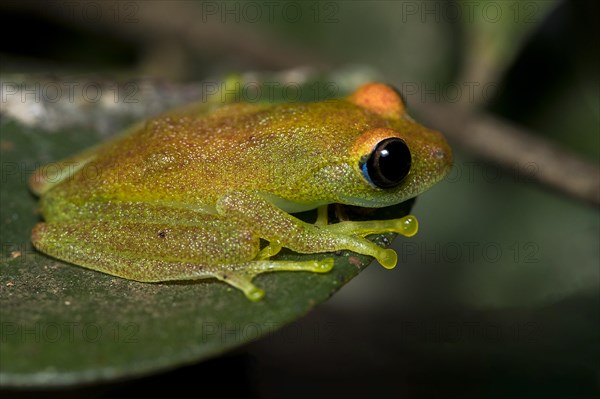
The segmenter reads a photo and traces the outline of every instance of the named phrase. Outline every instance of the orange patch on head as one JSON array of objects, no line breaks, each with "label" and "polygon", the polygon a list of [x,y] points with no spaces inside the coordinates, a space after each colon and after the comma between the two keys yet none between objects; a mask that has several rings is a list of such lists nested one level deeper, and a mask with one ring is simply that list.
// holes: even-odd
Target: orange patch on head
[{"label": "orange patch on head", "polygon": [[398,93],[390,86],[380,83],[369,83],[358,88],[349,98],[349,100],[359,106],[367,109],[384,117],[396,119],[400,117],[404,112],[404,102]]}]

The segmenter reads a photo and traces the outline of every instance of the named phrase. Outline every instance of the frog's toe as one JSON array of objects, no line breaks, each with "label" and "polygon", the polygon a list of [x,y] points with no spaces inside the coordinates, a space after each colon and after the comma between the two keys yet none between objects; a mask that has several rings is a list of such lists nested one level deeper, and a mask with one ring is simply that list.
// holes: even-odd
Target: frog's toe
[{"label": "frog's toe", "polygon": [[254,286],[249,289],[245,291],[244,292],[244,293],[249,300],[255,302],[262,300],[265,294],[264,290],[261,289],[255,286]]},{"label": "frog's toe", "polygon": [[386,249],[381,251],[381,256],[377,258],[381,265],[388,269],[391,269],[395,267],[397,263],[397,255],[395,251],[391,249]]},{"label": "frog's toe", "polygon": [[334,259],[332,258],[326,258],[316,262],[316,266],[314,270],[314,272],[321,273],[326,273],[330,271],[331,271],[334,266]]},{"label": "frog's toe", "polygon": [[396,232],[405,236],[408,237],[414,236],[418,231],[418,222],[417,218],[413,215],[408,215],[398,220],[399,224],[399,228]]},{"label": "frog's toe", "polygon": [[249,300],[254,301],[258,301],[262,299],[265,294],[263,290],[255,286],[251,281],[252,277],[248,276],[249,275],[243,273],[229,272],[225,272],[221,273],[216,273],[215,277],[220,280],[242,291]]}]

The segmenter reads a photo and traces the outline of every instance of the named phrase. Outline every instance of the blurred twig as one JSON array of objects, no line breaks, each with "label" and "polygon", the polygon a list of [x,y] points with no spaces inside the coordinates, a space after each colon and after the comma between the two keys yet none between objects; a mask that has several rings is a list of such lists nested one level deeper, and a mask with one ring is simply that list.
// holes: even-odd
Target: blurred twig
[{"label": "blurred twig", "polygon": [[427,104],[426,106],[415,104],[416,111],[433,127],[442,131],[454,141],[481,159],[489,160],[507,169],[517,170],[522,178],[535,182],[596,206],[600,206],[600,167],[579,157],[540,137],[536,133],[499,119],[485,112],[470,111],[459,105],[454,106]]},{"label": "blurred twig", "polygon": [[[596,206],[600,206],[600,167],[573,154],[544,139],[538,134],[500,119],[486,112],[483,108],[490,97],[476,92],[472,97],[462,97],[458,103],[441,105],[431,104],[423,105],[415,104],[418,112],[423,115],[432,126],[442,131],[454,141],[481,159],[489,160],[504,168],[517,171],[521,178],[538,183]],[[465,24],[463,67],[460,81],[478,82],[474,90],[480,90],[488,84],[501,82],[506,70],[525,46],[529,37],[550,13],[561,4],[560,0],[530,3],[537,12],[534,21],[502,19],[500,23],[494,24],[484,21],[481,17],[471,24]],[[507,10],[512,6],[507,3],[498,3]],[[467,101],[473,98],[481,101]]]}]

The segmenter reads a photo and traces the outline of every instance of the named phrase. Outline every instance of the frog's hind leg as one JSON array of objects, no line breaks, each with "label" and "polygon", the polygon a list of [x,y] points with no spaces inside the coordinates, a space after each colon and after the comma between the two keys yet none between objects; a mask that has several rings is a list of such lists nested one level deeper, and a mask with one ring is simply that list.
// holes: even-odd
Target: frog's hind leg
[{"label": "frog's hind leg", "polygon": [[[252,301],[260,300],[265,292],[251,283],[255,276],[264,272],[281,271],[304,271],[324,273],[332,269],[333,259],[301,261],[249,260],[255,258],[258,251],[258,239],[244,244],[243,239],[250,239],[243,231],[231,241],[216,239],[220,252],[214,252],[215,233],[222,230],[202,231],[202,226],[171,226],[154,231],[158,226],[148,223],[131,223],[121,224],[118,229],[101,222],[86,222],[74,224],[54,223],[40,223],[35,226],[32,235],[32,242],[37,249],[53,257],[91,269],[128,279],[144,282],[159,282],[215,278],[239,289]],[[224,231],[230,237],[237,231]],[[208,239],[209,232],[212,239]]]},{"label": "frog's hind leg", "polygon": [[221,265],[221,270],[212,276],[231,285],[243,291],[247,298],[253,301],[259,301],[264,295],[264,291],[256,287],[252,282],[253,278],[258,275],[266,272],[285,271],[304,271],[318,273],[325,273],[330,271],[334,267],[334,262],[332,258],[327,258],[319,260],[301,261],[265,260],[259,260],[233,265]]}]

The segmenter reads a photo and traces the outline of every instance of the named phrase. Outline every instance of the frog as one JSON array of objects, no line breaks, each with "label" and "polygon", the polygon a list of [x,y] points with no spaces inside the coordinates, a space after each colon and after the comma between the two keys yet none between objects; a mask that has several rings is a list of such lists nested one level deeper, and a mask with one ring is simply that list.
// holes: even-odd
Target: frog
[{"label": "frog", "polygon": [[[285,271],[327,273],[334,267],[334,254],[346,251],[373,257],[385,268],[391,269],[397,265],[397,253],[370,240],[368,235],[394,233],[410,237],[418,231],[418,222],[414,214],[395,219],[330,221],[328,207],[339,204],[370,209],[392,206],[416,197],[444,178],[452,166],[452,150],[442,133],[422,126],[408,115],[402,95],[391,85],[372,81],[363,85],[346,97],[310,102],[212,102],[192,103],[134,125],[122,134],[75,155],[36,170],[29,179],[29,187],[39,198],[39,207],[43,220],[33,227],[31,241],[38,251],[65,262],[126,279],[146,283],[211,279],[216,284],[225,283],[240,290],[250,301],[260,301],[266,293],[252,282],[258,274]],[[275,257],[282,248],[305,255],[301,260],[286,260]],[[311,210],[317,215],[314,223],[301,220],[297,214]]]}]

